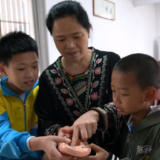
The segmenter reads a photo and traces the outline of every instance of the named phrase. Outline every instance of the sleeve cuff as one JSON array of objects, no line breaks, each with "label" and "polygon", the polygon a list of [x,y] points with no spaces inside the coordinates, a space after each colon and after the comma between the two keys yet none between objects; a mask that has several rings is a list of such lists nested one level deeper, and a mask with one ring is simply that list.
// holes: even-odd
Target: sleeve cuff
[{"label": "sleeve cuff", "polygon": [[109,153],[109,158],[108,156],[107,160],[121,160],[113,154],[111,153]]},{"label": "sleeve cuff", "polygon": [[27,134],[27,135],[21,137],[19,141],[19,145],[22,151],[28,153],[26,152],[30,152],[30,151],[27,146],[26,143],[27,139],[31,136]]},{"label": "sleeve cuff", "polygon": [[27,138],[26,143],[27,148],[31,151],[32,151],[30,147],[30,142],[31,138],[35,137],[36,136],[31,136]]},{"label": "sleeve cuff", "polygon": [[101,127],[103,130],[107,130],[109,127],[109,112],[108,111],[103,109],[99,107],[95,108],[91,108],[91,110],[94,110],[98,112],[99,114],[99,118],[98,127]]}]

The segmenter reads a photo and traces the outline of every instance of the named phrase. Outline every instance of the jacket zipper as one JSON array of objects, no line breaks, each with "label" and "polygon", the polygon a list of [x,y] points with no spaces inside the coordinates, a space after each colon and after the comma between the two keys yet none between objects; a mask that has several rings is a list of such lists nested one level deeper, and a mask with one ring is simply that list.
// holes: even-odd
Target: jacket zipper
[{"label": "jacket zipper", "polygon": [[24,119],[25,125],[24,123],[25,127],[25,132],[26,130],[26,109],[25,104],[23,104],[24,106]]},{"label": "jacket zipper", "polygon": [[133,146],[133,134],[134,133],[130,132],[130,149],[129,158],[133,159],[132,158],[132,154]]}]

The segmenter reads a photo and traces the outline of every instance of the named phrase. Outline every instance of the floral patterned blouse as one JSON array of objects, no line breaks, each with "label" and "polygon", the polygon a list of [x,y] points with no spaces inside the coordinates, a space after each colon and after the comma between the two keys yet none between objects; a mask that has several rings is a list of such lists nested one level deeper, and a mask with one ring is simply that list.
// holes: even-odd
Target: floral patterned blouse
[{"label": "floral patterned blouse", "polygon": [[[61,63],[61,57],[60,57],[44,71],[40,77],[39,82],[39,91],[35,105],[35,110],[39,118],[38,135],[55,135],[59,127],[66,126],[71,126],[74,122],[77,119],[84,113],[94,108],[99,107],[107,103],[112,101],[112,95],[110,83],[111,83],[111,76],[112,70],[115,64],[120,58],[118,55],[112,52],[99,51],[99,50],[92,48],[92,54],[89,66],[85,72],[81,74],[73,76],[66,72]],[[89,140],[89,143],[95,143],[99,145],[105,149],[104,135],[103,131],[99,129],[95,135]],[[98,125],[102,125],[103,122],[100,121]]]}]

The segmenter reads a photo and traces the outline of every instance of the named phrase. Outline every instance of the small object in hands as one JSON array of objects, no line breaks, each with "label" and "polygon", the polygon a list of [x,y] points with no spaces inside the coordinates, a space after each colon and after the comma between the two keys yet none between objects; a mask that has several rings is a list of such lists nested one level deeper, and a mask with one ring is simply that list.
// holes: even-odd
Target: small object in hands
[{"label": "small object in hands", "polygon": [[68,145],[70,144],[64,143],[60,143],[58,146],[58,150],[63,154],[69,155],[77,157],[84,157],[89,155],[91,151],[91,149],[87,147],[86,147],[83,145],[76,146],[72,147]]}]

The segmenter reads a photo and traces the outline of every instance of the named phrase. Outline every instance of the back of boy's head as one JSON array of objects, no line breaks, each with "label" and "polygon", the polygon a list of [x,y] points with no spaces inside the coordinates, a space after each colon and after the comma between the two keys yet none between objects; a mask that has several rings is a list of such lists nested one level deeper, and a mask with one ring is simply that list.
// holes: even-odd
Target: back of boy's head
[{"label": "back of boy's head", "polygon": [[157,89],[160,79],[160,70],[158,64],[155,59],[148,55],[144,54],[136,53],[138,54],[132,54],[123,58],[117,62],[115,66],[114,65],[114,70],[126,73],[133,73],[136,77],[137,81],[143,90],[149,87],[153,87]]},{"label": "back of boy's head", "polygon": [[20,31],[19,32],[15,31],[7,34],[0,39],[0,63],[2,63],[7,66],[9,61],[10,61],[15,54],[30,52],[35,52],[37,55],[38,58],[38,48],[35,40],[28,35]]}]

